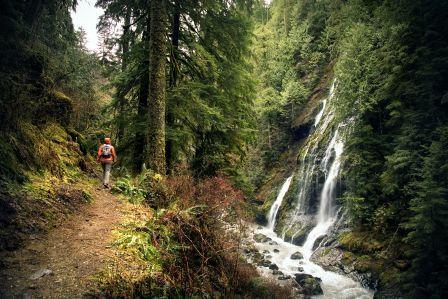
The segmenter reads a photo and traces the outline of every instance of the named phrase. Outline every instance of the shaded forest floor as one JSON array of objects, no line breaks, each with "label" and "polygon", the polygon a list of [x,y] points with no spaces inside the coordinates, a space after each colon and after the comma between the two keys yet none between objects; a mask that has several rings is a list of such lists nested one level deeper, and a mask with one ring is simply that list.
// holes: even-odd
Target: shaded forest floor
[{"label": "shaded forest floor", "polygon": [[110,262],[119,258],[120,253],[111,246],[113,239],[113,233],[127,217],[138,217],[145,213],[142,208],[128,203],[119,199],[105,190],[93,189],[92,192],[94,200],[90,203],[84,205],[66,221],[62,225],[51,230],[47,233],[37,236],[22,248],[11,252],[0,252],[0,259],[2,263],[0,271],[0,298],[81,298],[91,290],[95,284],[95,275],[101,272]]}]

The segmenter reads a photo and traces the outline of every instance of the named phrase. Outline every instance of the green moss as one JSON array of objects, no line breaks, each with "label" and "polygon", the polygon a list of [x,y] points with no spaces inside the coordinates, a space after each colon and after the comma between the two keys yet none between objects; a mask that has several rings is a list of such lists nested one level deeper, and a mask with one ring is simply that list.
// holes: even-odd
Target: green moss
[{"label": "green moss", "polygon": [[355,252],[368,253],[380,251],[383,248],[384,244],[373,237],[371,233],[353,232],[348,232],[340,234],[339,240],[340,246],[344,249]]},{"label": "green moss", "polygon": [[371,257],[367,255],[362,255],[364,256],[357,257],[355,264],[355,269],[359,272],[367,272],[374,268],[373,265],[372,259]]}]

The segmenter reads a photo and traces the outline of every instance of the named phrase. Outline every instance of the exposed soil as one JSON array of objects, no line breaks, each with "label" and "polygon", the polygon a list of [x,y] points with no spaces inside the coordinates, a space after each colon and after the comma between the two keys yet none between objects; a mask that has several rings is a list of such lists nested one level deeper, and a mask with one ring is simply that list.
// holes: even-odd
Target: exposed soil
[{"label": "exposed soil", "polygon": [[81,298],[88,290],[92,281],[92,276],[100,271],[116,253],[110,246],[112,239],[112,231],[117,228],[125,216],[136,212],[136,207],[120,200],[105,190],[93,190],[94,199],[92,203],[84,205],[81,209],[60,226],[50,231],[45,235],[35,236],[24,248],[11,252],[0,252],[0,298]]}]

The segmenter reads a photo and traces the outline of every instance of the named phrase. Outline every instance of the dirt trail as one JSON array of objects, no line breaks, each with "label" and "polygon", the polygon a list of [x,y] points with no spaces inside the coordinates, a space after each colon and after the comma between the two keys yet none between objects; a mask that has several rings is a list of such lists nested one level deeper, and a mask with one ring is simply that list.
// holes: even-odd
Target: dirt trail
[{"label": "dirt trail", "polygon": [[[31,241],[23,248],[13,252],[0,252],[0,298],[80,298],[87,291],[91,276],[98,272],[115,253],[110,247],[112,230],[118,226],[125,215],[133,212],[133,205],[125,203],[104,190],[93,190],[94,201],[82,207],[80,211],[67,220],[64,224]],[[47,272],[52,272],[37,278],[43,272]]]}]

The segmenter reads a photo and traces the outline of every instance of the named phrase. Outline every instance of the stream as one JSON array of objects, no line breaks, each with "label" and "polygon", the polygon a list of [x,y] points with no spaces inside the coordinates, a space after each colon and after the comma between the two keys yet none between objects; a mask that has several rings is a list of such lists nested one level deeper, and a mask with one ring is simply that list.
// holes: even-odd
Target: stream
[{"label": "stream", "polygon": [[[292,174],[285,180],[274,201],[267,216],[268,224],[264,227],[251,226],[249,237],[255,239],[255,249],[264,254],[258,268],[261,273],[269,277],[275,277],[280,280],[298,279],[308,294],[314,294],[313,298],[339,298],[343,299],[358,298],[373,298],[373,291],[365,288],[359,283],[346,276],[325,270],[310,260],[315,248],[320,246],[318,239],[326,236],[338,219],[338,211],[335,202],[338,179],[342,165],[342,156],[344,149],[344,143],[347,136],[344,132],[346,124],[342,122],[330,125],[334,118],[332,103],[337,83],[334,79],[327,98],[323,100],[321,109],[314,118],[314,128],[304,144],[302,158],[299,163],[299,171]],[[276,220],[286,194],[287,194],[294,176],[297,176],[298,194],[292,216],[284,225],[281,238],[275,232]],[[293,240],[298,233],[294,225],[304,215],[314,218],[314,226],[308,234],[302,246],[298,246],[284,241],[286,232],[291,233]],[[313,184],[320,195],[317,197],[318,209],[316,214],[308,214],[306,207],[310,199],[310,191]],[[324,181],[323,185],[317,185],[317,180],[312,178],[316,171],[322,174]],[[322,139],[326,135],[331,137],[328,139]]]},{"label": "stream", "polygon": [[[302,273],[309,274],[322,280],[321,285],[323,295],[312,296],[312,298],[356,299],[354,298],[369,299],[373,298],[373,291],[362,287],[360,283],[353,280],[346,276],[325,270],[318,265],[310,261],[307,253],[304,248],[284,241],[271,230],[265,227],[259,229],[255,225],[250,229],[252,234],[263,234],[271,239],[278,245],[270,245],[269,242],[259,243],[257,242],[253,245],[261,252],[267,249],[272,257],[270,261],[278,266],[279,270],[285,275],[293,276],[297,273]],[[259,267],[258,270],[263,276],[272,277],[272,270],[266,267]],[[297,251],[302,252],[304,259],[294,260],[289,257]],[[274,249],[280,250],[278,253],[274,253]],[[303,272],[299,271],[299,267],[303,267]]]}]

